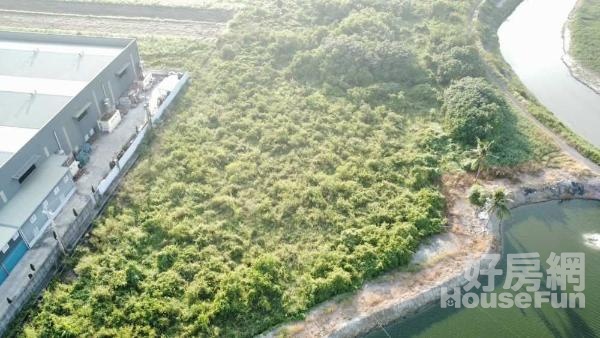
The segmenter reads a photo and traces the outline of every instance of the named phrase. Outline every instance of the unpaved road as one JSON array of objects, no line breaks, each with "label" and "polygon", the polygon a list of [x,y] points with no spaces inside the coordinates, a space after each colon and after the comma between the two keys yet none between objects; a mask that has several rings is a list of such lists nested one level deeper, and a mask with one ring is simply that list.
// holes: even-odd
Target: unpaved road
[{"label": "unpaved road", "polygon": [[219,35],[225,28],[227,22],[233,17],[234,11],[219,9],[205,9],[161,6],[145,6],[121,4],[107,4],[76,2],[64,2],[52,0],[0,0],[0,29],[35,30],[47,30],[82,33],[102,36],[108,34],[126,36],[176,36],[190,38],[210,38]]},{"label": "unpaved road", "polygon": [[0,9],[7,10],[37,12],[60,14],[128,17],[137,18],[153,18],[207,22],[228,22],[233,16],[233,11],[224,9],[207,9],[165,6],[147,6],[127,4],[102,3],[92,2],[67,2],[52,0],[0,0]]},{"label": "unpaved road", "polygon": [[[595,174],[600,175],[600,166],[595,163],[583,155],[576,149],[568,143],[563,138],[541,122],[529,111],[528,104],[522,101],[513,94],[504,79],[500,78],[494,68],[487,62],[483,62],[487,79],[499,89],[512,107],[534,125],[548,137],[559,147],[561,151],[567,154],[576,161],[582,164]],[[479,13],[481,8],[487,0],[483,0],[472,10],[469,30],[473,30],[479,18]],[[481,40],[478,38],[476,42],[481,55],[485,55],[487,52]]]}]

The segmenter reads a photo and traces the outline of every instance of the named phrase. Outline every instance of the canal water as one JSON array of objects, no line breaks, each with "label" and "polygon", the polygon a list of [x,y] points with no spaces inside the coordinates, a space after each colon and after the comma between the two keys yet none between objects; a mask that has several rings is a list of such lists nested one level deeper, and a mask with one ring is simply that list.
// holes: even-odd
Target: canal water
[{"label": "canal water", "polygon": [[[557,253],[572,252],[585,252],[585,309],[555,309],[547,304],[540,309],[520,309],[515,307],[506,309],[484,309],[480,308],[466,309],[444,309],[437,303],[419,314],[393,324],[366,336],[368,338],[405,337],[572,337],[600,337],[600,267],[600,250],[590,245],[585,239],[587,235],[600,233],[600,202],[577,200],[560,203],[555,201],[526,206],[513,210],[511,217],[504,222],[504,253],[539,252],[541,259],[541,267],[547,267],[546,260],[552,251]],[[497,292],[505,292],[502,288],[503,280],[499,278]]]},{"label": "canal water", "polygon": [[499,29],[498,34],[501,52],[504,58],[510,65],[521,81],[538,100],[572,130],[596,146],[600,146],[600,96],[571,76],[568,68],[562,61],[564,50],[563,45],[562,30],[577,0],[525,0],[503,24]]},{"label": "canal water", "polygon": [[[600,337],[600,278],[600,249],[589,245],[585,238],[596,236],[600,241],[600,201],[571,201],[562,203],[550,202],[522,207],[513,211],[512,217],[504,222],[504,253],[539,252],[543,268],[550,252],[582,252],[586,254],[585,309],[555,309],[547,304],[540,309],[519,309],[515,307],[506,309],[442,309],[438,303],[416,315],[392,324],[383,329],[372,332],[365,338],[413,337]],[[562,61],[564,50],[562,30],[577,0],[525,0],[503,24],[498,31],[501,53],[530,92],[572,130],[596,146],[600,146],[600,96],[571,76],[569,70]],[[496,283],[498,292],[504,292],[502,287],[503,280],[501,276]]]}]

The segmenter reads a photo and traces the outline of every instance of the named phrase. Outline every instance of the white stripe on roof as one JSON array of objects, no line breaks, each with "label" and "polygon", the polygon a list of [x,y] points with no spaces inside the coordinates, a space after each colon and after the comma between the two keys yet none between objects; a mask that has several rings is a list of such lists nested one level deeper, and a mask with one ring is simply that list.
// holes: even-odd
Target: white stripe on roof
[{"label": "white stripe on roof", "polygon": [[1,249],[8,244],[18,231],[18,228],[11,227],[2,225],[0,225],[0,249]]},{"label": "white stripe on roof", "polygon": [[103,47],[80,45],[76,45],[53,43],[31,42],[21,42],[6,40],[0,40],[0,49],[26,51],[36,52],[34,51],[73,54],[77,54],[83,52],[84,55],[117,56],[123,48],[116,47]]},{"label": "white stripe on roof", "polygon": [[43,78],[20,77],[12,76],[0,75],[0,91],[35,94],[34,93],[49,95],[66,96],[72,97],[77,95],[88,83],[84,81],[79,81],[59,80]]},{"label": "white stripe on roof", "polygon": [[19,151],[37,132],[37,129],[22,128],[12,127],[0,126],[0,152],[15,153]]}]

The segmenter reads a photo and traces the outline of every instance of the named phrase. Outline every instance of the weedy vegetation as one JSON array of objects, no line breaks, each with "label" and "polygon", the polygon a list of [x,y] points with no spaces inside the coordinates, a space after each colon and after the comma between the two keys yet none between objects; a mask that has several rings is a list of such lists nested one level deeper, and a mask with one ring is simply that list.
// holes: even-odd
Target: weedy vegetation
[{"label": "weedy vegetation", "polygon": [[448,171],[461,171],[480,141],[493,144],[488,166],[514,167],[535,161],[552,146],[538,140],[485,80],[481,61],[469,27],[470,13],[478,1],[435,0],[326,0],[253,2],[241,9],[227,31],[215,44],[191,40],[143,39],[139,42],[148,67],[190,70],[193,80],[160,128],[104,215],[98,220],[88,241],[79,247],[67,264],[77,277],[66,282],[57,277],[39,303],[32,308],[18,336],[207,336],[250,337],[281,323],[300,318],[311,307],[334,296],[355,290],[367,280],[407,264],[421,241],[444,230],[446,201],[441,192],[441,176]]}]

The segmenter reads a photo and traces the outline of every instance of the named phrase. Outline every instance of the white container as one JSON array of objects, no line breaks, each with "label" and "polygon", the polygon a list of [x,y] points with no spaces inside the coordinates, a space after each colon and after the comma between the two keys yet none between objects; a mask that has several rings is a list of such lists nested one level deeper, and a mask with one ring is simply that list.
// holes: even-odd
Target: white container
[{"label": "white container", "polygon": [[142,84],[142,89],[145,91],[149,90],[152,87],[153,83],[153,78],[152,73],[148,73],[143,79]]},{"label": "white container", "polygon": [[102,120],[98,121],[99,129],[104,132],[109,133],[110,133],[118,126],[122,119],[119,110],[116,110],[114,114],[108,119],[106,120]]},{"label": "white container", "polygon": [[72,176],[76,176],[80,169],[79,168],[79,162],[75,160],[75,161],[72,162],[70,166],[69,164],[69,170]]}]

